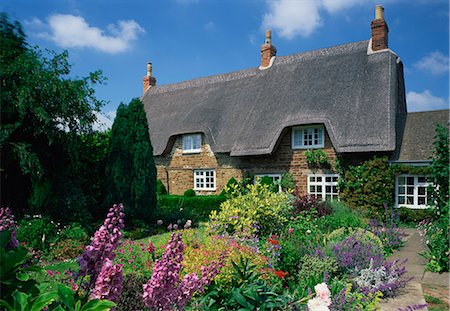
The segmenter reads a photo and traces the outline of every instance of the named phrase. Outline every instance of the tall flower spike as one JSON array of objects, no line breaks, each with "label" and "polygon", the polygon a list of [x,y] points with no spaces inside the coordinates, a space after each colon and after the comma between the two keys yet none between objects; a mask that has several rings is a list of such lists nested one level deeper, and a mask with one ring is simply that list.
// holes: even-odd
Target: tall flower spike
[{"label": "tall flower spike", "polygon": [[16,225],[14,219],[14,217],[10,209],[6,207],[7,208],[0,208],[0,231],[10,230],[11,232],[11,239],[9,243],[7,244],[7,248],[15,248],[19,246],[19,243],[16,237]]},{"label": "tall flower spike", "polygon": [[123,281],[122,266],[118,264],[113,265],[111,260],[106,259],[102,268],[96,280],[95,285],[90,295],[90,299],[98,299],[102,300],[104,299],[109,300],[114,302],[118,302],[122,288]]},{"label": "tall flower spike", "polygon": [[78,261],[80,268],[78,276],[90,275],[90,287],[93,287],[106,259],[113,260],[116,255],[114,252],[118,245],[122,235],[121,231],[124,227],[124,209],[123,204],[115,204],[110,209],[102,226],[96,231],[92,240],[91,244],[86,247],[84,252],[78,259]]}]

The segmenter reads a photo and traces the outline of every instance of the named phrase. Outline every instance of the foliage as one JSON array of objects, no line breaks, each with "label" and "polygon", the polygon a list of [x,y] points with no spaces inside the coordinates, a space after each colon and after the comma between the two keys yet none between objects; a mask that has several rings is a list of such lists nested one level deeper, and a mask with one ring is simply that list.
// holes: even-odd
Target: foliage
[{"label": "foliage", "polygon": [[406,279],[404,276],[406,272],[404,265],[406,260],[400,262],[396,260],[392,262],[385,262],[378,267],[374,266],[373,260],[371,261],[369,267],[361,270],[355,280],[359,290],[365,294],[379,292],[383,293],[383,297],[390,297],[394,296],[397,290],[401,288],[404,288],[411,279]]},{"label": "foliage", "polygon": [[353,234],[343,239],[341,242],[329,242],[326,247],[331,248],[331,253],[335,258],[338,264],[343,271],[347,273],[353,274],[362,269],[369,267],[369,266],[372,261],[375,267],[379,267],[383,261],[383,256],[382,254],[383,250],[381,245],[374,243],[372,238],[366,238],[357,234]]},{"label": "foliage", "polygon": [[308,166],[314,168],[318,168],[323,167],[321,168],[326,168],[330,167],[330,163],[326,153],[321,149],[311,149],[306,151],[305,150],[305,155]]},{"label": "foliage", "polygon": [[[66,50],[60,54],[50,51],[42,52],[37,48],[29,48],[21,25],[17,22],[12,23],[6,14],[2,13],[0,17],[1,47],[0,54],[0,73],[2,88],[0,93],[1,111],[0,137],[1,163],[1,195],[3,204],[7,204],[20,217],[26,214],[48,214],[57,219],[66,221],[69,214],[72,219],[79,216],[81,221],[89,220],[88,204],[96,197],[89,198],[96,190],[90,190],[92,181],[95,185],[101,176],[93,173],[85,162],[82,135],[92,132],[92,126],[103,102],[95,98],[94,86],[104,80],[99,70],[83,78],[73,78],[70,73],[71,67]],[[90,175],[89,184],[84,178],[87,171]]]},{"label": "foliage", "polygon": [[317,277],[323,281],[325,274],[326,272],[330,278],[337,274],[339,267],[335,259],[331,257],[321,257],[309,255],[304,255],[301,259],[300,269],[298,273],[298,278],[300,281],[309,279],[312,277]]},{"label": "foliage", "polygon": [[43,217],[40,215],[34,215],[33,217],[29,217],[25,218],[18,223],[17,237],[19,241],[26,244],[27,247],[31,248],[35,251],[46,253],[48,253],[50,249],[50,244],[54,243],[58,240],[59,229],[56,223],[55,223],[47,217]]},{"label": "foliage", "polygon": [[283,174],[280,183],[279,181],[279,186],[280,184],[282,190],[286,192],[289,192],[295,189],[295,185],[294,176],[290,173],[289,172]]},{"label": "foliage", "polygon": [[322,217],[316,221],[318,230],[325,234],[329,233],[339,228],[352,228],[365,227],[363,222],[364,216],[357,211],[349,209],[343,202],[333,201],[331,202],[327,202],[327,205],[331,206],[332,210],[332,214],[326,217]]},{"label": "foliage", "polygon": [[426,268],[431,271],[438,272],[449,271],[450,247],[450,226],[448,218],[450,205],[449,200],[449,138],[448,131],[445,127],[438,125],[436,129],[436,133],[434,143],[434,152],[430,169],[434,180],[434,186],[428,189],[429,197],[429,202],[433,203],[434,220],[425,225],[427,240],[428,251],[423,254],[428,260]]},{"label": "foliage", "polygon": [[72,223],[72,224],[65,226],[61,231],[59,235],[59,239],[69,239],[83,243],[85,243],[89,241],[89,236],[85,230],[80,224],[76,223]]},{"label": "foliage", "polygon": [[[426,244],[428,249],[420,255],[427,259],[426,269],[432,272],[442,273],[443,272],[448,271],[449,267],[450,247],[449,249],[449,237],[450,239],[448,228],[442,228],[442,226],[436,224],[432,221],[422,221],[419,225],[420,234],[423,238],[423,240]],[[435,221],[438,222],[439,220]]]},{"label": "foliage", "polygon": [[200,300],[199,306],[193,306],[205,310],[271,310],[286,309],[300,303],[302,301],[295,301],[292,296],[280,294],[281,291],[279,285],[269,285],[266,281],[262,279],[257,271],[256,266],[252,265],[249,259],[240,258],[237,263],[232,262],[234,270],[232,290],[224,289],[218,286],[211,286],[204,296]]},{"label": "foliage", "polygon": [[142,310],[145,308],[144,303],[142,297],[142,285],[149,279],[144,276],[136,274],[131,273],[129,274],[125,274],[123,280],[123,286],[121,294],[119,300],[117,304],[117,310]]},{"label": "foliage", "polygon": [[238,181],[232,177],[227,183],[227,184],[222,191],[221,194],[225,195],[228,198],[234,197],[248,193],[248,186],[254,184],[254,178],[252,177],[245,177]]},{"label": "foliage", "polygon": [[374,234],[366,229],[358,228],[347,228],[343,227],[335,230],[328,235],[327,240],[329,244],[334,244],[338,242],[341,242],[350,235],[353,236],[357,239],[366,242],[366,241],[374,245],[378,249],[383,249],[383,244],[379,238]]},{"label": "foliage", "polygon": [[159,179],[157,181],[156,187],[156,191],[157,195],[166,195],[167,193],[166,187],[165,186],[163,182]]},{"label": "foliage", "polygon": [[352,284],[348,284],[348,285],[340,290],[337,294],[333,295],[332,304],[330,310],[334,311],[357,310],[371,311],[375,310],[379,310],[379,304],[382,296],[382,292],[370,293],[366,295],[357,291],[353,291]]},{"label": "foliage", "polygon": [[400,207],[399,210],[399,214],[400,222],[401,224],[410,225],[415,227],[419,222],[432,218],[432,216],[434,212],[432,208],[422,209],[413,209],[405,207]]},{"label": "foliage", "polygon": [[81,255],[85,247],[84,243],[78,240],[68,239],[62,239],[55,244],[51,249],[50,253],[50,257],[56,260],[64,260],[76,258],[77,256]]},{"label": "foliage", "polygon": [[393,205],[392,195],[394,192],[394,184],[395,180],[392,171],[389,167],[386,157],[374,157],[373,159],[366,161],[360,165],[356,166],[349,166],[344,168],[343,174],[340,174],[339,183],[340,198],[348,204],[352,208],[357,208],[365,210],[374,215],[384,212],[383,204],[385,203],[389,205]]},{"label": "foliage", "polygon": [[294,214],[297,214],[301,212],[307,211],[309,212],[313,210],[317,211],[317,216],[320,217],[332,214],[332,207],[325,202],[320,200],[315,196],[311,195],[299,195],[297,194],[292,204],[294,209]]},{"label": "foliage", "polygon": [[389,207],[385,204],[385,221],[378,221],[375,219],[370,220],[369,225],[370,231],[376,235],[383,243],[385,257],[393,253],[393,251],[401,247],[404,243],[402,239],[405,235],[405,232],[397,227],[399,220],[399,216],[398,212],[395,212],[393,208]]},{"label": "foliage", "polygon": [[155,263],[151,278],[148,283],[143,285],[144,293],[143,297],[144,303],[147,307],[155,307],[158,309],[172,309],[176,307],[182,309],[190,300],[195,292],[203,292],[209,285],[214,277],[218,274],[222,264],[222,260],[220,257],[218,262],[212,261],[210,265],[202,268],[201,279],[194,273],[188,274],[181,281],[180,274],[182,266],[184,246],[182,242],[182,234],[173,233],[164,253],[161,259],[155,261]]},{"label": "foliage", "polygon": [[193,189],[189,189],[185,191],[183,195],[185,197],[194,197],[196,194],[194,190]]},{"label": "foliage", "polygon": [[143,275],[149,277],[150,277],[155,258],[155,248],[151,241],[146,243],[142,242],[138,243],[130,240],[124,240],[120,245],[116,251],[116,255],[115,262],[121,264],[123,269],[124,275],[133,274],[137,276]]},{"label": "foliage", "polygon": [[174,195],[162,195],[158,197],[158,209],[156,219],[160,219],[167,224],[172,223],[172,224],[180,222],[181,225],[189,219],[196,223],[208,220],[210,213],[214,210],[218,210],[220,206],[226,199],[226,197],[222,195],[206,195],[189,197]]},{"label": "foliage", "polygon": [[271,177],[267,176],[262,176],[261,178],[257,177],[257,182],[261,183],[263,185],[267,185],[269,190],[273,192],[277,192],[279,191],[279,187],[278,183],[274,182],[274,181]]},{"label": "foliage", "polygon": [[139,99],[133,99],[128,105],[120,104],[117,110],[117,114],[112,127],[111,140],[106,168],[107,187],[108,191],[106,201],[106,206],[111,202],[122,202],[129,212],[129,225],[134,227],[136,220],[140,220],[150,224],[156,208],[156,169],[153,157],[153,151],[148,130],[147,120],[143,105]]},{"label": "foliage", "polygon": [[284,193],[275,193],[270,190],[268,185],[264,185],[260,183],[247,186],[248,193],[231,198],[221,204],[221,210],[218,212],[213,210],[210,216],[210,227],[214,232],[234,234],[236,232],[242,232],[246,231],[250,234],[256,232],[260,235],[267,235],[275,232],[281,229],[282,225],[287,222],[287,216],[290,211],[289,196]]}]

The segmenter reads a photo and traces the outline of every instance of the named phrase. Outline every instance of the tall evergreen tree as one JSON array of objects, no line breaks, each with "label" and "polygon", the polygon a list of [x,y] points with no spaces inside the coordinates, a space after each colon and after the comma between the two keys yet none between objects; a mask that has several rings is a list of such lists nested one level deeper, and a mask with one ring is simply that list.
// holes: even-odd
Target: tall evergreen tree
[{"label": "tall evergreen tree", "polygon": [[149,223],[151,219],[156,206],[156,169],[153,157],[153,151],[148,130],[147,118],[142,104],[139,99],[133,99],[129,105],[122,104],[118,107],[115,120],[113,124],[112,129],[109,153],[106,169],[106,175],[108,186],[108,195],[105,203],[109,205],[114,202],[123,202],[128,212],[129,217],[127,223],[135,226],[144,223]]}]

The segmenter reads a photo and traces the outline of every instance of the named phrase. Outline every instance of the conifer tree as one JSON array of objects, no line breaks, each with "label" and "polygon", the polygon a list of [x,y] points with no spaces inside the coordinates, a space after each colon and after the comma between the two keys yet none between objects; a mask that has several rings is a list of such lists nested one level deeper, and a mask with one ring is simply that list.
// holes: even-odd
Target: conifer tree
[{"label": "conifer tree", "polygon": [[108,187],[108,193],[105,204],[109,205],[113,202],[123,202],[129,216],[126,223],[135,226],[144,223],[149,223],[151,219],[156,206],[156,169],[153,157],[153,151],[148,130],[147,118],[142,104],[139,99],[133,99],[129,105],[122,104],[118,107],[116,117],[112,129],[109,153],[106,169],[106,175]]}]

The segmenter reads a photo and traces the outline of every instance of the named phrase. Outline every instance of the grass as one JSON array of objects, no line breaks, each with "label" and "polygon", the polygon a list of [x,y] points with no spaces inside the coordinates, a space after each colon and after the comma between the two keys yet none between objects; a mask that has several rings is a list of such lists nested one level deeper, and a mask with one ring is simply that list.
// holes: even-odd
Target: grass
[{"label": "grass", "polygon": [[426,301],[428,304],[428,310],[431,311],[448,311],[450,306],[440,299],[439,298],[428,295],[425,294],[424,296]]}]

